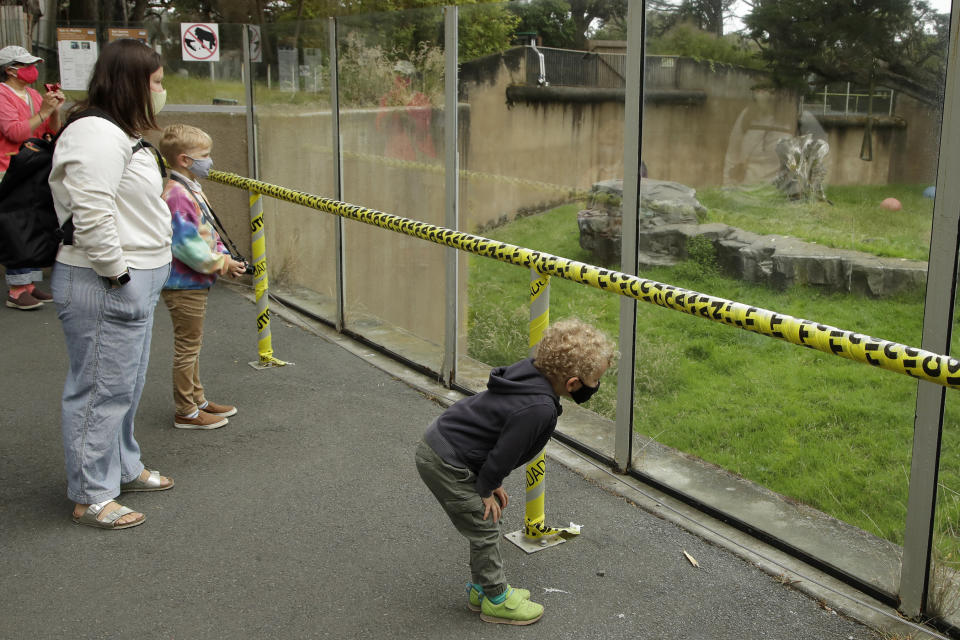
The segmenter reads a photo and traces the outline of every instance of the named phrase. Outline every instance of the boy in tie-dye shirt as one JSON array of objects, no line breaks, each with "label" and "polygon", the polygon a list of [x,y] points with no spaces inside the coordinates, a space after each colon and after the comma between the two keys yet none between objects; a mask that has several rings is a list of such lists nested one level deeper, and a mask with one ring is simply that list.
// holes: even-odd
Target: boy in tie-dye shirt
[{"label": "boy in tie-dye shirt", "polygon": [[232,259],[212,224],[213,216],[208,202],[197,179],[208,175],[212,162],[210,155],[213,140],[204,131],[187,125],[175,124],[164,128],[158,148],[171,168],[170,177],[162,196],[170,209],[173,229],[171,273],[161,295],[170,312],[174,330],[173,386],[176,411],[173,426],[183,429],[215,429],[228,424],[228,417],[237,414],[237,407],[207,400],[199,376],[199,355],[202,343],[204,318],[209,291],[220,275],[236,277],[244,273],[245,263]]}]

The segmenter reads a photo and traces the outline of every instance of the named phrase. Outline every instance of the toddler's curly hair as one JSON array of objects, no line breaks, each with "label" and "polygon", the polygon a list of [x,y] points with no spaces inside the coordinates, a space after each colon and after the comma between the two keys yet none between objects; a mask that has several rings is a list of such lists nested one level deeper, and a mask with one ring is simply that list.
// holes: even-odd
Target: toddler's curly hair
[{"label": "toddler's curly hair", "polygon": [[558,321],[546,329],[537,347],[534,358],[534,366],[550,380],[565,381],[572,377],[585,378],[594,378],[603,369],[612,365],[619,356],[614,343],[604,333],[592,326],[577,319],[573,318]]}]

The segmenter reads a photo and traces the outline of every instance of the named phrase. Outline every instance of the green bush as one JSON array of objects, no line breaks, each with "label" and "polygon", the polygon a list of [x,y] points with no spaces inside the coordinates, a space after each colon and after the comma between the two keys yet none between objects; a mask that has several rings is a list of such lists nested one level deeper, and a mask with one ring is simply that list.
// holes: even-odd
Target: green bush
[{"label": "green bush", "polygon": [[730,34],[719,38],[715,35],[703,31],[688,23],[680,23],[670,29],[661,36],[649,39],[646,53],[656,55],[670,55],[687,56],[699,60],[705,60],[761,70],[766,68],[766,63],[760,58],[754,45],[737,34]]}]

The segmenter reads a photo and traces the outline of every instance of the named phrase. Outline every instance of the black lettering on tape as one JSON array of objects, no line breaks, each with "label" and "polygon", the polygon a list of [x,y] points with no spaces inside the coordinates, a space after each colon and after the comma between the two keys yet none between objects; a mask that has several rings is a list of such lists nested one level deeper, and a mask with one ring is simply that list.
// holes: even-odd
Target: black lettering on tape
[{"label": "black lettering on tape", "polygon": [[270,311],[271,310],[267,309],[257,317],[257,322],[258,332],[263,330],[263,328],[269,325],[270,315]]},{"label": "black lettering on tape", "polygon": [[843,351],[843,347],[842,340],[845,332],[838,330],[832,330],[829,335],[828,344],[831,350],[835,354],[841,354]]},{"label": "black lettering on tape", "polygon": [[539,478],[540,478],[544,475],[545,467],[545,460],[541,458],[533,465],[529,465],[526,472],[526,485],[528,489],[536,484]]},{"label": "black lettering on tape", "polygon": [[940,376],[942,367],[939,358],[931,354],[922,360],[922,369],[927,375],[935,378]]},{"label": "black lettering on tape", "polygon": [[711,317],[716,320],[721,320],[723,317],[721,313],[723,306],[723,300],[712,300],[709,304],[714,310]]},{"label": "black lettering on tape", "polygon": [[784,318],[778,314],[772,313],[770,320],[770,325],[771,335],[775,337],[783,339],[785,337],[783,333],[777,328],[783,324]]},{"label": "black lettering on tape", "polygon": [[898,361],[899,355],[894,347],[898,346],[894,343],[887,341],[883,341],[883,352],[886,357],[891,360]]}]

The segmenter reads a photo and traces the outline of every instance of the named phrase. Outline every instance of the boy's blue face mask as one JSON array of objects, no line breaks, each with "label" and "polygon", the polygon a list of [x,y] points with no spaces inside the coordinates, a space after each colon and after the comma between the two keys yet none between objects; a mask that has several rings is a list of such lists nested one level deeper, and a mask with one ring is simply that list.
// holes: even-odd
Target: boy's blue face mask
[{"label": "boy's blue face mask", "polygon": [[589,387],[581,382],[581,387],[570,392],[570,395],[576,404],[582,404],[586,402],[596,393],[600,385],[599,381],[595,387]]},{"label": "boy's blue face mask", "polygon": [[190,170],[193,174],[199,177],[207,178],[214,162],[211,157],[195,159],[189,156],[188,157],[193,161]]}]

